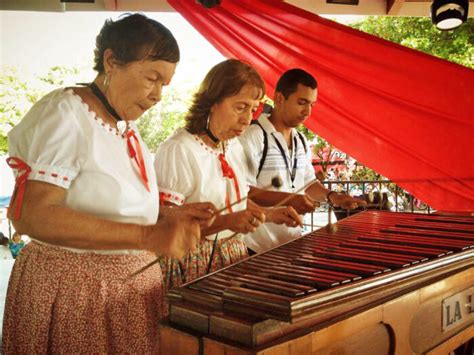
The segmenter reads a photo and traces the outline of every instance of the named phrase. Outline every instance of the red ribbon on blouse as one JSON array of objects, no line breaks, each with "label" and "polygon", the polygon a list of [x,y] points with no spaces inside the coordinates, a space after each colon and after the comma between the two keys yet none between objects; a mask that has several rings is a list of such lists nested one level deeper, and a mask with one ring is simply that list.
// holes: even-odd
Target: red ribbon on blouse
[{"label": "red ribbon on blouse", "polygon": [[[219,156],[218,155],[221,164],[222,174],[223,172],[223,177],[226,177],[230,179],[233,179],[237,197],[237,201],[241,199],[239,186],[238,183],[235,173],[232,168],[226,160],[225,155],[221,153]],[[225,202],[228,209],[229,213],[233,212],[231,207],[230,198],[228,193],[226,193],[226,198]]]},{"label": "red ribbon on blouse", "polygon": [[[130,157],[134,160],[139,170],[142,181],[146,189],[150,192],[149,183],[143,156],[140,143],[133,129],[130,129],[126,135],[127,139],[127,143]],[[135,148],[134,146],[135,143]]]},{"label": "red ribbon on blouse", "polygon": [[17,170],[17,174],[16,179],[14,191],[12,197],[9,208],[9,210],[15,200],[16,202],[14,215],[14,219],[19,219],[21,215],[21,209],[23,202],[24,195],[26,186],[26,182],[31,171],[31,167],[19,158],[15,157],[9,157],[6,161],[9,166],[14,170]]}]

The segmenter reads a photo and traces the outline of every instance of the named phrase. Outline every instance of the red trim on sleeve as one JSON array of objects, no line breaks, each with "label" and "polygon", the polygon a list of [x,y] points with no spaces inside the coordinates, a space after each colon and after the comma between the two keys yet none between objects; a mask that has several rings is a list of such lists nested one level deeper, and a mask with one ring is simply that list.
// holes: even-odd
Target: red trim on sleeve
[{"label": "red trim on sleeve", "polygon": [[182,205],[184,202],[185,201],[181,198],[177,196],[170,193],[162,192],[159,193],[160,204],[163,205],[164,205],[165,202],[169,202],[173,203],[177,205]]},{"label": "red trim on sleeve", "polygon": [[10,204],[9,209],[16,199],[16,203],[14,215],[14,219],[19,219],[21,215],[21,209],[23,202],[24,195],[26,186],[26,182],[31,171],[31,167],[19,158],[15,157],[9,157],[6,161],[9,166],[14,170],[17,170],[17,174],[16,178],[15,187],[12,198]]}]

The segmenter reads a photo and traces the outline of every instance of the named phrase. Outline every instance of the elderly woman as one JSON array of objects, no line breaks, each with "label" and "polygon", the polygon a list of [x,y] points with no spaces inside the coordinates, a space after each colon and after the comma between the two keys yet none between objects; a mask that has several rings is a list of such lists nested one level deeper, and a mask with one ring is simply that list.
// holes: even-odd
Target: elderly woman
[{"label": "elderly woman", "polygon": [[9,165],[17,171],[17,183],[14,201],[9,211],[18,232],[33,238],[16,260],[9,283],[3,326],[3,354],[50,353],[126,353],[159,353],[158,321],[163,313],[163,292],[161,271],[158,265],[132,279],[126,277],[160,255],[181,256],[198,245],[200,234],[200,222],[210,222],[214,213],[212,204],[197,205],[187,213],[158,220],[158,194],[152,157],[139,135],[134,121],[160,100],[162,88],[170,82],[179,58],[179,48],[173,35],[161,24],[142,15],[132,14],[114,22],[107,20],[97,38],[95,56],[96,79],[89,86],[60,89],[52,92],[36,103],[19,125],[9,133],[10,154]]},{"label": "elderly woman", "polygon": [[236,137],[240,136],[249,125],[253,116],[265,91],[264,82],[254,68],[236,59],[231,59],[218,64],[210,70],[202,82],[186,117],[186,127],[178,131],[160,146],[155,158],[155,165],[160,194],[160,199],[163,204],[180,205],[205,201],[210,201],[219,209],[226,210],[215,219],[211,227],[202,229],[202,235],[206,237],[201,243],[197,252],[191,252],[182,259],[163,258],[161,262],[165,281],[165,287],[169,288],[179,285],[248,257],[247,249],[241,238],[242,234],[254,231],[264,220],[293,225],[300,223],[299,217],[292,207],[270,208],[263,209],[250,201],[244,201],[234,204],[246,197],[248,188],[246,184],[247,170],[243,149]]}]

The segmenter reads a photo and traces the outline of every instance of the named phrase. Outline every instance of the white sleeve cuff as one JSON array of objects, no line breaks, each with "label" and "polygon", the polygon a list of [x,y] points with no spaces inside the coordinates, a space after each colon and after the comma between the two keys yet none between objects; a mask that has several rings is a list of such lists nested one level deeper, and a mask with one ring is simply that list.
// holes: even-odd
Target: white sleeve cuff
[{"label": "white sleeve cuff", "polygon": [[179,206],[183,205],[185,198],[185,196],[179,193],[159,186],[159,193],[160,203],[169,202]]},{"label": "white sleeve cuff", "polygon": [[53,166],[44,165],[32,163],[30,166],[31,170],[28,179],[33,180],[41,181],[53,184],[67,189],[70,187],[71,183],[77,176],[78,172],[71,169],[64,168],[60,168]]}]

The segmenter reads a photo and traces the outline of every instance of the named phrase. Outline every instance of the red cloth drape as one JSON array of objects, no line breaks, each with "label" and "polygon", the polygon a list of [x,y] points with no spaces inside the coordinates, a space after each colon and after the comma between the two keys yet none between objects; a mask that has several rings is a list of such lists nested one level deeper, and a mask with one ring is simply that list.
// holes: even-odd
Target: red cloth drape
[{"label": "red cloth drape", "polygon": [[474,98],[474,70],[451,63],[352,29],[279,1],[265,0],[222,0],[221,5],[208,10],[193,0],[167,0],[180,13],[226,57],[235,57],[253,64],[262,75],[267,85],[267,92],[271,97],[278,77],[288,68],[299,67],[311,72],[317,79],[319,95],[311,117],[306,122],[307,127],[359,161],[398,183],[402,187],[436,209],[456,211],[474,211]]}]

